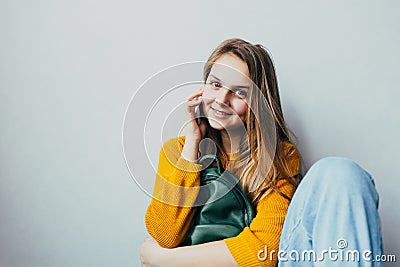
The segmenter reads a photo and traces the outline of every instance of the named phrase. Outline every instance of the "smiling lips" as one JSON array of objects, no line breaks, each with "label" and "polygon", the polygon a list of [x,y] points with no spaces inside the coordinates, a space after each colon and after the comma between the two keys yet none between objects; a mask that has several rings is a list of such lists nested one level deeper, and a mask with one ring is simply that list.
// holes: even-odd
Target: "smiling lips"
[{"label": "smiling lips", "polygon": [[211,108],[214,112],[215,114],[220,116],[224,116],[233,115],[230,113],[224,112],[211,107]]}]

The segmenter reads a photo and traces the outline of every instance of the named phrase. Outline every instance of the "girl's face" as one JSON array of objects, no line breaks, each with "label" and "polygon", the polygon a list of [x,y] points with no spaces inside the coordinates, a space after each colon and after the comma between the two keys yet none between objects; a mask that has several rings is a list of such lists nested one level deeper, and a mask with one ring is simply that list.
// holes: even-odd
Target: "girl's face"
[{"label": "girl's face", "polygon": [[251,86],[251,81],[249,78],[249,71],[246,63],[236,56],[230,53],[226,53],[219,58],[212,67],[204,87],[204,91],[202,96],[203,100],[203,108],[204,114],[208,119],[210,124],[214,129],[221,130],[235,129],[242,126],[246,119],[246,115],[248,108],[247,102]]}]

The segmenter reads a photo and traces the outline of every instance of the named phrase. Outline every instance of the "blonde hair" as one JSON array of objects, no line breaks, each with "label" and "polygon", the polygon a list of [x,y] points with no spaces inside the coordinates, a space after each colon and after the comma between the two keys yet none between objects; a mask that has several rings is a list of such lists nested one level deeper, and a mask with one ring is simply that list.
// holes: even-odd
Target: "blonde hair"
[{"label": "blonde hair", "polygon": [[[249,77],[265,98],[270,112],[267,112],[261,108],[260,98],[253,94],[250,101],[245,124],[248,139],[243,138],[239,149],[240,153],[236,170],[238,171],[241,183],[254,205],[257,205],[260,199],[267,194],[270,190],[274,190],[284,197],[290,199],[279,190],[276,185],[280,179],[286,179],[296,187],[301,179],[301,174],[293,176],[292,171],[289,166],[288,159],[293,154],[299,155],[296,147],[291,140],[291,136],[294,136],[287,127],[283,116],[275,70],[271,57],[265,48],[259,44],[254,45],[241,39],[236,38],[226,40],[219,45],[211,54],[204,67],[203,78],[205,83],[213,65],[223,54],[230,53],[238,57],[246,63],[249,71],[250,77]],[[222,161],[227,162],[228,157],[222,146],[222,140],[220,131],[212,128],[207,119],[202,118],[206,123],[206,137],[214,141],[217,147],[217,151]],[[264,131],[271,121],[275,129],[274,136],[266,136],[268,131]],[[285,151],[285,143],[291,144],[291,151]],[[268,160],[272,164],[258,164],[267,162]]]}]

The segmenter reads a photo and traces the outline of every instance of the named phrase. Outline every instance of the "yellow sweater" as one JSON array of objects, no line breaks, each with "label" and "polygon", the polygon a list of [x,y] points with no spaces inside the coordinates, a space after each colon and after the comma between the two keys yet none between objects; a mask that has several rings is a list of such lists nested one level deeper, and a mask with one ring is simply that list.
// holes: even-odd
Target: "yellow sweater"
[{"label": "yellow sweater", "polygon": [[[159,161],[152,201],[148,207],[145,218],[146,227],[151,236],[163,247],[172,248],[177,247],[184,238],[189,228],[195,210],[189,206],[195,201],[198,190],[184,191],[183,187],[192,188],[200,186],[199,176],[201,165],[186,160],[180,157],[186,137],[171,138],[165,143],[160,152]],[[277,266],[277,253],[284,220],[289,205],[289,201],[277,193],[273,191],[260,200],[256,208],[257,214],[250,225],[243,230],[238,236],[230,238],[224,240],[229,250],[240,267],[263,266]],[[280,180],[277,185],[281,192],[290,197],[294,194],[295,187],[285,180]],[[300,170],[300,158],[297,151],[288,158],[292,172],[297,175]],[[268,246],[268,254],[265,261],[258,260],[258,252]],[[269,253],[275,249],[272,260],[270,260]],[[284,151],[289,151],[292,145],[287,145]],[[168,186],[169,183],[177,186]],[[231,157],[232,153],[227,155]]]}]

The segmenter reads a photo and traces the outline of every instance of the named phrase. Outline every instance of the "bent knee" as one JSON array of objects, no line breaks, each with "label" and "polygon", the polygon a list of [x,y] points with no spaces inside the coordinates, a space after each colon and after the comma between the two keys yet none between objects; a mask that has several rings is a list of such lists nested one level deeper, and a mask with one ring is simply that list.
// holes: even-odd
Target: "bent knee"
[{"label": "bent knee", "polygon": [[342,157],[332,156],[328,156],[330,157],[325,157],[321,159],[314,163],[312,167],[322,169],[326,171],[343,172],[347,173],[350,172],[359,171],[359,169],[362,169],[359,165],[352,160],[348,158]]},{"label": "bent knee", "polygon": [[336,188],[339,190],[344,190],[348,189],[353,190],[361,189],[367,185],[374,184],[373,180],[370,174],[358,165],[357,163],[350,159],[342,157],[332,157],[323,158],[314,163],[310,169],[310,173],[314,173],[315,178],[319,180],[323,184],[332,190]]}]

